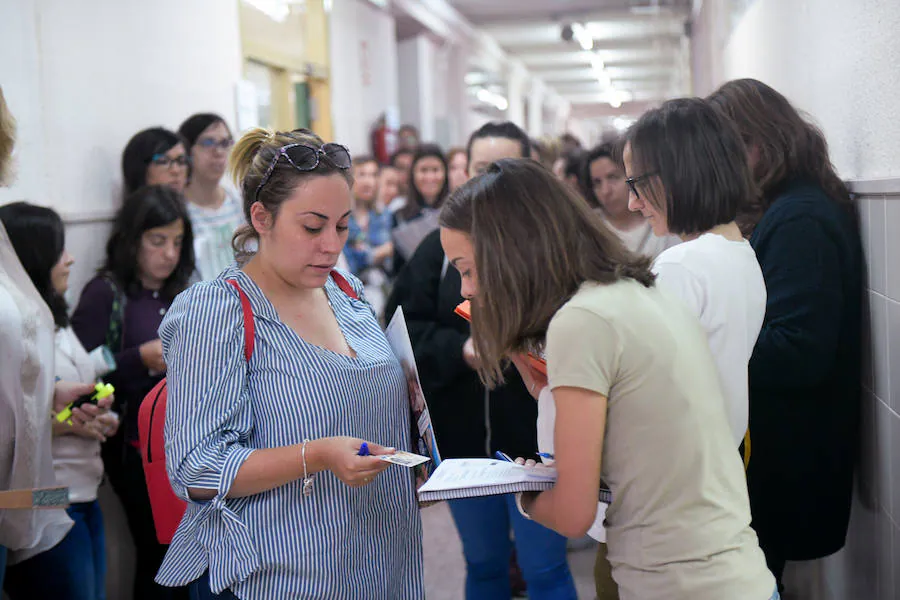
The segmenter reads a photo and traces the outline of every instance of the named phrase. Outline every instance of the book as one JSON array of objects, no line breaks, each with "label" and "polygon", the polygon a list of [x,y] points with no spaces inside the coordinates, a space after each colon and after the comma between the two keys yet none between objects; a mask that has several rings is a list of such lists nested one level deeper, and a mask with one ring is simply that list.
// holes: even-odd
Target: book
[{"label": "book", "polygon": [[[528,358],[530,365],[545,376],[547,375],[547,366],[545,358],[542,356],[529,353]],[[470,322],[471,322],[471,302],[467,300],[457,306],[454,312],[459,316]]]},{"label": "book", "polygon": [[431,460],[413,466],[418,481],[425,481],[441,463],[441,459],[426,400],[423,393],[402,307],[398,306],[385,331],[387,339],[403,370],[407,383],[413,433],[413,444],[412,451]]}]

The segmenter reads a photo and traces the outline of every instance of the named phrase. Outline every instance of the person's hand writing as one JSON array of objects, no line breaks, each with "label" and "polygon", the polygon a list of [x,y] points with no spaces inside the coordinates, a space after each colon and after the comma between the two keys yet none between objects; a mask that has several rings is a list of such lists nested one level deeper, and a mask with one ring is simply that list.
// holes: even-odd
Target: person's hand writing
[{"label": "person's hand writing", "polygon": [[477,355],[472,338],[470,336],[463,345],[462,354],[464,360],[469,367],[473,370],[477,370],[479,366],[480,362]]},{"label": "person's hand writing", "polygon": [[396,452],[396,448],[387,448],[367,441],[370,456],[359,456],[358,452],[364,440],[350,437],[333,437],[327,438],[328,444],[325,456],[325,463],[330,471],[344,483],[350,487],[362,487],[372,482],[376,476],[388,468],[391,464],[378,458],[379,455],[392,454]]},{"label": "person's hand writing", "polygon": [[536,399],[538,399],[542,390],[548,385],[548,377],[532,365],[528,356],[523,354],[515,354],[510,357],[517,370],[518,370],[530,394]]},{"label": "person's hand writing", "polygon": [[161,373],[166,372],[166,364],[163,357],[163,347],[160,339],[156,339],[151,341],[146,342],[139,347],[139,351],[142,362],[149,369]]}]

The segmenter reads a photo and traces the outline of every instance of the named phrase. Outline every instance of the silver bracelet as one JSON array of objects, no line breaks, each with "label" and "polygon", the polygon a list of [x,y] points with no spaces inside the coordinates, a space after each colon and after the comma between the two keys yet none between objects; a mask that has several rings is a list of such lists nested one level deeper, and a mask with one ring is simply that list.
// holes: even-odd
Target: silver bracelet
[{"label": "silver bracelet", "polygon": [[524,518],[528,520],[532,520],[532,518],[525,510],[522,503],[523,492],[519,492],[515,494],[515,504],[518,511]]},{"label": "silver bracelet", "polygon": [[309,497],[312,493],[312,488],[315,474],[309,476],[306,459],[306,451],[309,440],[304,438],[302,445],[301,454],[303,466],[303,478],[302,493],[304,497]]}]

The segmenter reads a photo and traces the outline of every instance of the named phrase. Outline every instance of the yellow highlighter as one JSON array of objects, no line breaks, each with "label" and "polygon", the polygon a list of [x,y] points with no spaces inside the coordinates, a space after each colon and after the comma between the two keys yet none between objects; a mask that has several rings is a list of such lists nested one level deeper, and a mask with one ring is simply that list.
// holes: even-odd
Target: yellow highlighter
[{"label": "yellow highlighter", "polygon": [[101,382],[96,384],[94,393],[85,394],[74,401],[56,415],[56,420],[61,423],[65,422],[71,425],[72,409],[79,407],[86,403],[92,403],[96,404],[101,399],[111,396],[115,390],[111,384]]}]

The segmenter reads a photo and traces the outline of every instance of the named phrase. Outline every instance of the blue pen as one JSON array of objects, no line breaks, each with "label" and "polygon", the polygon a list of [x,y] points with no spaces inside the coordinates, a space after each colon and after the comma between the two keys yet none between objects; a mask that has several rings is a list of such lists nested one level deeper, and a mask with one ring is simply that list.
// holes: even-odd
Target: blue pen
[{"label": "blue pen", "polygon": [[360,456],[369,456],[370,452],[368,446],[366,442],[363,442],[360,447],[358,454]]},{"label": "blue pen", "polygon": [[554,459],[554,455],[549,453],[542,452],[538,452],[537,455],[542,458],[550,459]]},{"label": "blue pen", "polygon": [[508,462],[515,462],[510,456],[501,451],[497,451],[496,453],[495,451],[495,457],[500,460]]}]

